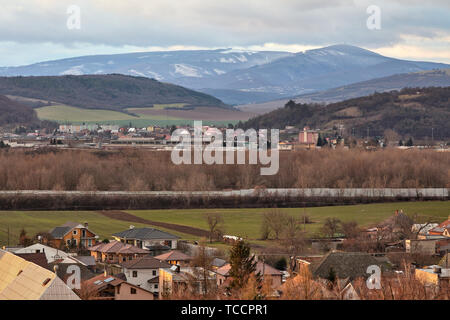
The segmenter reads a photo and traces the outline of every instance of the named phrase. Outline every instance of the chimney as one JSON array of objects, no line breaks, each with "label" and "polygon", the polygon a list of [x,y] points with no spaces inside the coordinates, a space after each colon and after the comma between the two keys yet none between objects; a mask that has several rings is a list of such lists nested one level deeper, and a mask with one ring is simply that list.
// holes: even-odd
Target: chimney
[{"label": "chimney", "polygon": [[88,225],[89,226],[87,222],[85,222],[84,225],[85,228],[88,229]]},{"label": "chimney", "polygon": [[136,227],[134,225],[130,225],[129,229],[134,229]]}]

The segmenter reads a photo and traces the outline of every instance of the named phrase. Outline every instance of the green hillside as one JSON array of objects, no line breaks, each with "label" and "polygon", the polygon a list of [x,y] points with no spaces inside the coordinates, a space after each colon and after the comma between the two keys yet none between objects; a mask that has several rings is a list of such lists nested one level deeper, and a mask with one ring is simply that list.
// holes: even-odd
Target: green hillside
[{"label": "green hillside", "polygon": [[191,90],[178,86],[143,77],[135,77],[116,74],[106,75],[60,76],[26,77],[0,77],[0,94],[58,102],[60,104],[89,109],[104,109],[122,111],[128,108],[136,108],[151,107],[156,104],[183,104],[188,107],[209,106],[228,108],[223,102],[209,95]]}]

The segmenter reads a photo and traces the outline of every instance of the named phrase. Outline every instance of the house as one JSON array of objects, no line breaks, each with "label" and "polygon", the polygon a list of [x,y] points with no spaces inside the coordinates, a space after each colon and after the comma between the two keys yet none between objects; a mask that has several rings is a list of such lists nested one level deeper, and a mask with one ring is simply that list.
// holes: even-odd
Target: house
[{"label": "house", "polygon": [[361,295],[349,279],[343,279],[337,280],[334,286],[331,286],[329,281],[324,279],[313,279],[308,271],[298,275],[287,281],[280,287],[281,297],[284,298],[289,298],[290,295],[294,295],[294,299],[332,300],[361,300]]},{"label": "house", "polygon": [[78,256],[73,254],[69,254],[61,250],[37,243],[27,247],[18,249],[13,252],[18,255],[24,254],[41,253],[45,255],[46,260],[48,264],[80,264],[89,268],[96,268],[95,259],[91,258],[91,256]]},{"label": "house", "polygon": [[[80,256],[70,255],[63,251],[40,244],[32,244],[34,245],[17,250],[15,254],[44,267],[56,273],[60,279],[65,280],[70,275],[67,271],[70,266],[77,266],[80,270],[81,279],[86,280],[92,277],[96,270],[96,265],[94,257],[88,256]],[[36,260],[39,256],[40,261]]]},{"label": "house", "polygon": [[428,234],[431,235],[437,236],[450,237],[450,215],[447,220],[443,222],[436,227],[429,230]]},{"label": "house", "polygon": [[[189,289],[193,291],[194,294],[202,294],[204,291],[204,269],[200,267],[182,267],[175,265],[169,268],[159,268],[159,297],[160,299],[174,293],[180,292],[182,293]],[[207,270],[207,280],[210,286],[211,287],[216,285],[216,273]]]},{"label": "house", "polygon": [[153,300],[155,295],[151,292],[123,280],[117,277],[106,275],[108,274],[102,274],[83,282],[79,291],[79,295],[85,300]]},{"label": "house", "polygon": [[158,297],[159,289],[159,268],[169,268],[172,266],[170,264],[164,261],[155,258],[151,256],[144,257],[125,262],[121,264],[124,273],[126,278],[127,282],[140,287],[154,293],[156,297]]},{"label": "house", "polygon": [[88,223],[81,224],[72,222],[69,222],[61,226],[56,227],[50,231],[51,238],[48,243],[55,248],[72,247],[82,247],[86,248],[95,245],[99,237],[93,232],[89,229]]},{"label": "house", "polygon": [[[264,279],[264,281],[270,281],[272,288],[276,289],[281,286],[283,277],[283,273],[280,271],[274,268],[269,265],[262,262],[258,261],[256,265],[256,269],[255,273],[261,275]],[[217,286],[221,286],[225,284],[225,282],[230,282],[231,278],[229,273],[232,266],[228,263],[223,266],[219,268],[215,271],[217,275]]]},{"label": "house", "polygon": [[51,271],[51,269],[47,261],[46,257],[44,253],[16,253],[14,254],[22,258],[27,261],[31,262],[43,268]]},{"label": "house", "polygon": [[407,253],[418,253],[423,254],[434,255],[436,252],[436,246],[437,240],[428,239],[418,240],[412,239],[414,240],[405,240],[405,248]]},{"label": "house", "polygon": [[340,279],[345,279],[347,278],[351,281],[360,277],[365,278],[371,276],[366,272],[369,266],[381,266],[378,260],[370,254],[361,252],[343,252],[333,251],[324,256],[321,261],[310,267],[310,270],[315,278],[316,277],[327,279],[332,275]]},{"label": "house", "polygon": [[437,223],[426,223],[424,224],[413,224],[411,228],[411,231],[416,234],[421,236],[425,236],[428,235],[429,231],[439,226]]},{"label": "house", "polygon": [[37,243],[27,247],[19,249],[14,252],[16,254],[44,253],[47,260],[47,263],[51,264],[55,262],[72,264],[77,262],[74,256],[70,255],[65,252],[61,250]]},{"label": "house", "polygon": [[220,268],[226,264],[227,264],[226,260],[225,260],[218,258],[214,258],[211,264],[213,272],[214,271],[215,271]]},{"label": "house", "polygon": [[154,251],[159,251],[164,250],[165,246],[168,250],[177,248],[177,242],[179,237],[163,231],[151,228],[135,228],[130,225],[130,229],[120,232],[113,234],[113,238],[118,241],[128,244],[131,244],[139,248],[145,249],[151,252],[156,255]]},{"label": "house", "polygon": [[125,244],[121,242],[117,241],[112,241],[108,243],[101,243],[89,248],[88,249],[97,262],[100,262],[112,264],[118,264],[148,255],[149,253],[148,251],[137,247],[130,244]]},{"label": "house", "polygon": [[161,255],[155,256],[155,258],[166,262],[172,265],[188,266],[190,262],[192,259],[192,257],[185,254],[180,251],[176,250],[172,250],[172,251],[165,253]]},{"label": "house", "polygon": [[421,269],[415,269],[415,278],[425,284],[439,286],[443,284],[450,284],[450,268],[444,268],[438,265],[434,265]]},{"label": "house", "polygon": [[310,130],[310,128],[308,127],[304,127],[302,132],[300,130],[298,144],[295,146],[298,148],[303,148],[312,149],[316,148],[319,137],[319,135],[318,131],[314,130]]},{"label": "house", "polygon": [[437,240],[436,245],[436,250],[438,254],[442,256],[449,252],[450,252],[450,238],[445,238],[441,240]]},{"label": "house", "polygon": [[12,253],[0,250],[0,300],[81,300],[67,285],[52,272],[32,262],[30,262]]}]

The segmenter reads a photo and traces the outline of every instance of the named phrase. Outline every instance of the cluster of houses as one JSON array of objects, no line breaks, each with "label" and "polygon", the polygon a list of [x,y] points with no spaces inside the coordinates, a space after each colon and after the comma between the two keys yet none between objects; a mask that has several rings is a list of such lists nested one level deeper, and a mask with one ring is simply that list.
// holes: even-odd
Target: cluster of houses
[{"label": "cluster of houses", "polygon": [[[184,292],[189,288],[199,294],[203,293],[205,283],[216,288],[227,288],[232,280],[230,275],[231,265],[225,260],[216,256],[207,270],[193,264],[196,246],[180,246],[180,238],[167,232],[151,228],[130,228],[113,234],[110,240],[99,241],[99,236],[85,223],[68,223],[51,229],[44,245],[43,240],[27,247],[7,248],[0,249],[0,271],[8,276],[0,277],[0,299],[70,299],[115,300],[151,300],[164,298],[175,292]],[[307,254],[291,257],[289,273],[275,268],[257,257],[256,271],[271,287],[273,297],[282,299],[287,285],[286,277],[291,277],[289,286],[307,272],[321,291],[321,297],[327,299],[344,299],[353,300],[360,299],[360,294],[353,284],[358,279],[367,279],[370,275],[367,269],[377,265],[384,274],[402,272],[394,267],[385,253],[355,252],[339,251],[339,241],[334,239],[335,246],[329,246],[319,254]],[[413,270],[415,278],[427,286],[439,287],[450,282],[450,218],[438,224],[414,224],[411,231],[416,237],[404,240],[403,253],[426,255],[439,258],[439,262],[431,265],[420,265]],[[79,288],[71,286],[75,266],[81,283]],[[337,278],[339,290],[329,288],[330,277]],[[228,236],[225,240],[231,243],[242,239],[236,237]],[[372,228],[365,231],[369,236],[381,232]]]},{"label": "cluster of houses", "polygon": [[[203,269],[190,265],[193,257],[177,249],[179,237],[163,231],[151,228],[136,228],[132,226],[127,230],[115,233],[110,241],[99,241],[99,236],[89,228],[87,223],[68,223],[50,230],[46,244],[38,243],[22,248],[5,248],[0,251],[0,257],[9,257],[4,259],[0,258],[0,270],[11,268],[11,261],[15,263],[14,275],[7,279],[0,278],[0,299],[18,298],[7,292],[24,291],[35,284],[17,280],[23,276],[17,271],[24,263],[34,265],[33,272],[45,274],[58,283],[60,296],[54,295],[47,298],[56,299],[77,299],[122,300],[150,300],[162,298],[163,294],[169,294],[196,283],[196,290],[201,294],[204,281],[198,274],[204,274]],[[211,270],[207,270],[208,282],[215,286],[226,285],[229,281],[229,273],[230,266],[224,259],[214,258],[211,265]],[[265,269],[265,274],[274,278],[274,288],[281,285],[282,273],[268,265],[257,264],[259,269]],[[67,282],[71,278],[73,265],[79,269],[81,286],[72,290]],[[81,248],[90,255],[78,255],[74,247]],[[26,293],[19,299],[26,299]],[[37,296],[30,296],[33,300]]]}]

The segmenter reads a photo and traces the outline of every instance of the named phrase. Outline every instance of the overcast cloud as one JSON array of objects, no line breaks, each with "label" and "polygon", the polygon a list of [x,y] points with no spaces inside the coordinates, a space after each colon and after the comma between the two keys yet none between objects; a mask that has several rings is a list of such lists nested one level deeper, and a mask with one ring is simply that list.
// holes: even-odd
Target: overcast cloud
[{"label": "overcast cloud", "polygon": [[[0,65],[19,65],[46,60],[90,54],[101,54],[156,50],[230,47],[256,49],[297,51],[340,43],[353,44],[391,56],[408,59],[438,61],[450,63],[450,1],[386,0],[379,1],[353,0],[226,0],[31,0],[0,0]],[[370,30],[365,26],[368,15],[366,10],[369,5],[378,5],[381,10],[381,30]],[[68,18],[67,9],[72,4],[81,8],[81,30],[70,30],[65,26]]]}]

